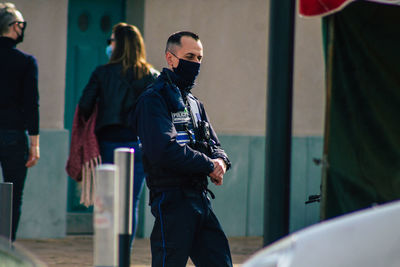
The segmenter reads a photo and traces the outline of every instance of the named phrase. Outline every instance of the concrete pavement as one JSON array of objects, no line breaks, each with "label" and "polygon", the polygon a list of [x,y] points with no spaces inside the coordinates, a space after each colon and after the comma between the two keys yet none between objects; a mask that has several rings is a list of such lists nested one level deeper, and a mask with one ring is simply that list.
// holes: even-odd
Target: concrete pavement
[{"label": "concrete pavement", "polygon": [[[46,239],[42,240],[32,239],[17,239],[15,245],[25,248],[43,262],[49,267],[80,267],[93,266],[93,236],[89,235],[74,235],[59,239]],[[255,252],[262,247],[262,237],[231,237],[229,240],[233,261],[235,267],[239,266]],[[136,239],[134,245],[131,261],[131,266],[142,267],[151,266],[151,256],[149,239]],[[193,266],[190,261],[187,266]]]}]

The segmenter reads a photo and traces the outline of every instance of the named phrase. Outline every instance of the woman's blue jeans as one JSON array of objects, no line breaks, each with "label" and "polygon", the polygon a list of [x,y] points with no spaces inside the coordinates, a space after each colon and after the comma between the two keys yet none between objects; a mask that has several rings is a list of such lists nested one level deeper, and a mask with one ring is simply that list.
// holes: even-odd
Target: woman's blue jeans
[{"label": "woman's blue jeans", "polygon": [[142,155],[140,147],[139,142],[119,142],[101,141],[100,139],[99,144],[100,148],[100,152],[102,159],[102,163],[114,163],[114,151],[116,148],[125,147],[134,148],[135,152],[134,159],[134,169],[133,208],[132,236],[130,243],[131,248],[132,246],[133,240],[136,233],[138,218],[138,206],[141,193],[144,184],[145,176],[142,161]]}]

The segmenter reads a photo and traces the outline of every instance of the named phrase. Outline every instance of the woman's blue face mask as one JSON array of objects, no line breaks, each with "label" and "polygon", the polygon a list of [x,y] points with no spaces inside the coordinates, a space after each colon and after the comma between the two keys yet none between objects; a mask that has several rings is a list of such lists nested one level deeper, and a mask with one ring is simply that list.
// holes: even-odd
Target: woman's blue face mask
[{"label": "woman's blue face mask", "polygon": [[112,48],[111,44],[107,46],[105,52],[108,58],[109,59],[110,59],[113,51],[112,52]]}]

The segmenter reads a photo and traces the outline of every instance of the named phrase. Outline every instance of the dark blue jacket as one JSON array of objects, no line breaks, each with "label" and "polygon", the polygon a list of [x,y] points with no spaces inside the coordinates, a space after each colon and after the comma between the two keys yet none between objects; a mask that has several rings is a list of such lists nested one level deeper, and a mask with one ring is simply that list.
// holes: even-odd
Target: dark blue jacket
[{"label": "dark blue jacket", "polygon": [[[147,174],[147,183],[150,188],[156,186],[170,186],[190,184],[192,179],[206,179],[207,175],[213,171],[214,167],[211,158],[224,158],[228,160],[226,153],[222,150],[219,141],[215,132],[210,123],[210,134],[214,144],[212,154],[208,155],[202,153],[192,148],[188,145],[177,144],[177,132],[172,121],[171,112],[177,112],[182,106],[182,95],[185,96],[185,91],[179,90],[175,85],[178,78],[173,72],[168,69],[163,69],[163,71],[154,83],[142,95],[139,99],[132,117],[133,126],[137,129],[142,145],[144,167]],[[210,122],[204,108],[203,104],[197,100],[202,120]],[[172,81],[173,85],[168,82],[167,72]]]},{"label": "dark blue jacket", "polygon": [[29,135],[37,135],[39,132],[39,104],[38,81],[38,68],[36,60],[34,57],[21,51],[16,48],[16,43],[13,39],[6,37],[0,37],[0,129],[24,130],[28,130]]}]

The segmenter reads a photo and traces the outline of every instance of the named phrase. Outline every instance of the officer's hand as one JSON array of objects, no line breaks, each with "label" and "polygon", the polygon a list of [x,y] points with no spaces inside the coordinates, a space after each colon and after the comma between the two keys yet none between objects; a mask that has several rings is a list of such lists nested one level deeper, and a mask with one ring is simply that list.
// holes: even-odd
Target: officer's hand
[{"label": "officer's hand", "polygon": [[216,185],[222,185],[223,183],[223,177],[226,171],[226,167],[225,162],[221,159],[217,158],[219,159],[214,159],[212,160],[214,164],[214,168],[213,172],[208,175],[211,177],[211,181]]},{"label": "officer's hand", "polygon": [[223,183],[223,177],[218,177],[211,174],[208,176],[210,176],[211,182],[212,182],[216,185],[222,185]]},{"label": "officer's hand", "polygon": [[225,174],[227,169],[227,166],[224,160],[220,158],[215,159],[218,160],[218,161],[221,165],[223,168],[223,174]]}]

